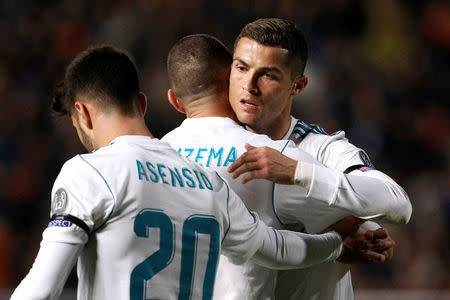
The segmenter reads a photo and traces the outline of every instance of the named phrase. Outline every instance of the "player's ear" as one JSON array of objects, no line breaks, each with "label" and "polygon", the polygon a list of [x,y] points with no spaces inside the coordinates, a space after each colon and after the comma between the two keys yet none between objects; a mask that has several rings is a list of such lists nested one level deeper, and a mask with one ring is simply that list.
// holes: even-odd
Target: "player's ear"
[{"label": "player's ear", "polygon": [[308,82],[308,78],[304,75],[299,75],[294,79],[293,86],[291,94],[295,96],[296,95],[300,94],[306,86]]},{"label": "player's ear", "polygon": [[173,107],[178,111],[182,113],[186,114],[186,112],[184,108],[179,100],[176,96],[172,89],[169,89],[168,92],[168,100]]},{"label": "player's ear", "polygon": [[91,115],[88,108],[85,103],[84,103],[77,101],[76,100],[75,105],[76,113],[78,114],[78,118],[79,122],[85,126],[86,128],[91,130],[93,128],[92,123]]},{"label": "player's ear", "polygon": [[145,94],[141,92],[139,92],[139,100],[140,108],[142,112],[142,114],[144,117],[147,109],[147,98]]}]

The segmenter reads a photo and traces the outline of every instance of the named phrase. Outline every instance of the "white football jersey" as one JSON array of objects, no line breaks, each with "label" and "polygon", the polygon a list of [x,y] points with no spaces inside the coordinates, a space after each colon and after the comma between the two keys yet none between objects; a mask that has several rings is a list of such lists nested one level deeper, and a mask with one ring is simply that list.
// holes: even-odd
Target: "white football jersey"
[{"label": "white football jersey", "polygon": [[344,172],[348,172],[356,166],[364,166],[374,168],[366,152],[350,143],[346,137],[344,131],[338,131],[329,136],[320,125],[312,125],[291,117],[291,125],[289,130],[283,138],[291,140],[301,149],[307,152],[320,162],[327,167]]},{"label": "white football jersey", "polygon": [[[78,261],[78,274],[79,280],[78,299],[175,299],[179,294],[199,298],[212,293],[216,264],[222,241],[225,246],[229,243],[233,246],[232,250],[245,260],[245,253],[251,253],[254,243],[255,220],[246,213],[245,206],[229,211],[232,206],[239,206],[234,196],[230,197],[225,183],[216,175],[207,172],[182,158],[165,143],[142,136],[124,136],[116,139],[108,146],[89,154],[76,156],[65,164],[54,185],[53,191],[52,220],[44,233],[44,240],[70,242],[77,239],[88,241]],[[237,231],[230,227],[230,222],[244,226]],[[75,218],[85,226],[71,226]]]},{"label": "white football jersey", "polygon": [[[276,299],[345,300],[354,299],[350,270],[348,265],[334,262],[330,262],[304,269],[279,271],[276,290]],[[366,153],[361,149],[351,144],[345,136],[345,132],[341,131],[329,136],[319,125],[311,125],[291,117],[291,126],[284,138],[294,141],[299,148],[307,152],[327,167],[344,172],[349,171],[354,167],[373,167]],[[312,207],[310,201],[305,209],[309,209],[302,219],[307,232],[321,232],[338,220],[348,214],[343,210],[317,203],[318,206]],[[278,184],[275,189],[279,188]]]},{"label": "white football jersey", "polygon": [[[306,152],[316,158],[314,165],[300,161],[298,168],[298,181],[308,180],[306,197],[294,197],[300,194],[297,185],[274,185],[274,210],[281,224],[294,224],[298,230],[300,222],[307,233],[319,233],[346,216],[351,215],[364,219],[380,218],[398,224],[406,224],[409,220],[412,210],[411,204],[405,191],[390,177],[374,168],[364,151],[349,143],[343,131],[329,136],[318,126],[313,126],[293,119],[291,138],[297,143],[297,147],[300,152]],[[290,147],[286,147],[284,154],[291,156]],[[300,129],[303,135],[299,135]]]},{"label": "white football jersey", "polygon": [[[191,160],[203,166],[214,169],[229,182],[230,186],[240,197],[249,209],[256,212],[267,225],[277,228],[282,228],[273,208],[274,191],[274,184],[266,180],[256,179],[242,185],[239,180],[232,179],[227,169],[236,159],[246,151],[245,142],[255,146],[268,146],[283,152],[289,152],[289,156],[306,161],[315,161],[305,153],[301,157],[297,155],[298,151],[291,141],[274,141],[265,135],[259,135],[248,131],[228,118],[214,117],[206,117],[204,118],[186,118],[181,125],[163,137],[162,140],[167,142],[177,151]],[[221,255],[216,281],[214,299],[272,299],[276,277],[276,271],[262,267],[250,261],[242,265],[233,265],[226,256]],[[306,190],[297,186],[297,195],[292,194],[293,199],[306,195]]]},{"label": "white football jersey", "polygon": [[[293,119],[291,128],[285,138],[292,136],[292,141],[283,140],[273,141],[268,136],[251,133],[230,119],[217,117],[186,119],[180,126],[162,138],[181,154],[202,165],[214,169],[222,176],[228,179],[231,186],[246,204],[249,209],[257,212],[265,223],[274,227],[300,231],[305,230],[309,233],[318,233],[327,231],[332,224],[349,215],[353,215],[367,219],[378,217],[384,217],[392,222],[404,223],[408,221],[411,213],[411,207],[407,195],[394,181],[384,174],[374,170],[371,179],[364,176],[346,176],[343,171],[351,172],[355,168],[364,167],[372,171],[370,162],[364,152],[347,141],[343,132],[328,137],[322,129]],[[279,185],[263,180],[253,180],[243,185],[237,180],[232,180],[227,170],[230,164],[245,151],[245,142],[255,146],[269,146],[296,160],[314,165],[310,189],[295,185]],[[328,299],[351,299],[353,295],[350,274],[346,265],[330,262],[327,266],[289,272],[299,272],[299,274],[279,272],[280,276],[289,280],[279,280],[276,294],[279,299],[310,299]],[[275,295],[274,289],[277,273],[249,262],[241,266],[232,265],[225,256],[221,256],[214,295],[214,299],[273,299]],[[324,275],[331,280],[327,282],[317,279]]]},{"label": "white football jersey", "polygon": [[[41,247],[32,269],[13,294],[12,299],[57,299],[72,264],[78,255],[78,299],[208,299],[212,298],[215,276],[221,250],[237,264],[243,263],[251,258],[262,265],[282,269],[306,266],[336,259],[341,252],[341,237],[335,232],[314,236],[286,231],[276,231],[260,222],[258,216],[250,213],[242,202],[217,173],[209,171],[182,157],[166,143],[144,136],[120,136],[109,145],[88,154],[79,155],[66,162],[56,180],[52,192],[51,220],[43,235]],[[53,274],[61,274],[59,281]]]}]

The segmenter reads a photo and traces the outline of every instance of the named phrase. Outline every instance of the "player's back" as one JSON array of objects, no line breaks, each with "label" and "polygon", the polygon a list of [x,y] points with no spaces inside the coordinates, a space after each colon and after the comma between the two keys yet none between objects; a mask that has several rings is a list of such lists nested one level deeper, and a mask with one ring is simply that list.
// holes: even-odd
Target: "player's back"
[{"label": "player's back", "polygon": [[85,220],[92,228],[88,241],[79,259],[78,268],[79,282],[78,299],[175,299],[180,294],[185,297],[199,298],[212,293],[217,262],[224,230],[227,225],[227,196],[225,184],[215,176],[181,157],[166,144],[143,136],[126,136],[118,138],[110,145],[90,154],[81,155],[69,161],[65,168],[72,167],[88,179],[79,178],[72,184],[79,184],[83,195],[79,196],[87,201],[71,204],[75,206],[84,205],[80,210],[94,216]]},{"label": "player's back", "polygon": [[286,146],[287,141],[274,141],[267,136],[255,134],[245,130],[229,118],[213,117],[207,117],[203,118],[192,118],[184,120],[181,126],[168,133],[162,140],[167,142],[182,155],[202,166],[215,170],[229,182],[230,186],[240,197],[251,211],[256,211],[266,225],[281,229],[281,225],[277,220],[272,207],[272,195],[273,183],[266,180],[258,179],[250,181],[244,185],[238,180],[232,179],[230,173],[227,172],[227,168],[241,155],[246,152],[245,143],[248,143],[254,146],[265,146],[270,143],[271,147],[275,148],[280,151]]},{"label": "player's back", "polygon": [[[257,212],[266,225],[276,228],[282,228],[273,209],[272,199],[273,183],[260,179],[250,181],[244,185],[238,180],[233,180],[226,169],[241,155],[246,151],[244,143],[249,143],[254,146],[265,146],[269,144],[280,151],[286,146],[287,141],[273,141],[269,137],[248,132],[229,118],[208,117],[206,118],[194,118],[184,120],[181,126],[168,133],[162,140],[167,142],[182,155],[201,165],[215,170],[229,182],[230,186],[240,197],[250,210]],[[214,296],[215,299],[270,299],[273,293],[276,276],[276,271],[264,268],[251,262],[241,265],[233,265],[226,256],[221,255]]]}]

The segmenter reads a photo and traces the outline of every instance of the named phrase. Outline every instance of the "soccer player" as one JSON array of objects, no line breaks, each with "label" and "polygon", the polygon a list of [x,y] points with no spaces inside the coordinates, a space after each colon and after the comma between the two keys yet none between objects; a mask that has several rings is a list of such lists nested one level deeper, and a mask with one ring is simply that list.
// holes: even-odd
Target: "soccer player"
[{"label": "soccer player", "polygon": [[90,153],[76,156],[65,163],[53,186],[50,222],[44,232],[39,252],[31,270],[12,295],[12,299],[57,299],[73,266],[78,258],[78,299],[201,299],[211,299],[219,254],[222,249],[237,264],[251,259],[266,266],[279,268],[300,267],[344,257],[345,249],[341,253],[342,241],[354,236],[368,247],[377,247],[370,239],[356,233],[358,223],[348,219],[336,224],[336,231],[318,235],[309,235],[286,231],[277,231],[264,225],[256,215],[250,213],[241,201],[217,173],[208,171],[182,157],[167,144],[153,138],[145,123],[146,97],[140,92],[138,77],[134,64],[124,52],[108,46],[97,46],[86,50],[77,56],[67,68],[63,84],[54,99],[53,110],[70,116],[81,141]]},{"label": "soccer player", "polygon": [[[294,23],[286,20],[270,18],[257,20],[244,27],[235,41],[233,63],[231,68],[229,93],[230,103],[240,122],[245,125],[246,129],[257,133],[270,135],[274,139],[289,139],[295,142],[299,148],[305,150],[325,166],[346,174],[354,175],[361,182],[366,182],[366,188],[372,190],[374,202],[384,205],[382,200],[407,197],[404,191],[387,176],[374,168],[365,151],[349,143],[342,130],[328,136],[320,126],[309,124],[290,116],[293,97],[301,93],[307,84],[308,80],[304,73],[307,56],[307,47],[303,34]],[[342,264],[329,263],[306,270],[279,273],[277,292],[277,298],[284,299],[353,299],[353,293],[349,268]],[[296,168],[296,180],[304,183],[310,197],[320,197],[329,190],[333,190],[337,193],[328,197],[330,204],[342,193],[348,193],[342,188],[346,183],[345,176],[333,181],[322,167],[304,162],[299,162]],[[303,215],[293,215],[289,206],[279,204],[277,214],[283,224],[291,223],[300,220],[308,232],[318,232],[328,224],[328,217],[333,214],[312,215],[305,211]],[[236,177],[248,171],[245,181],[255,178],[264,178],[257,159],[262,149],[251,149],[231,169]],[[408,200],[401,207],[411,215],[411,207]],[[319,185],[313,186],[316,180],[329,184],[318,189]],[[285,166],[286,172],[293,172],[292,168]],[[278,158],[267,155],[266,160]],[[355,193],[359,189],[354,185]],[[358,202],[358,195],[354,200]]]},{"label": "soccer player", "polygon": [[[263,221],[272,226],[280,228],[284,225],[278,215],[280,211],[289,211],[285,214],[292,217],[288,225],[302,226],[320,232],[341,218],[351,214],[364,218],[383,217],[395,222],[404,223],[408,221],[411,211],[409,200],[405,193],[390,178],[384,178],[390,184],[385,188],[385,183],[379,180],[363,180],[359,177],[323,167],[302,150],[292,146],[292,142],[275,142],[265,135],[256,135],[244,129],[232,120],[235,116],[229,108],[227,84],[232,56],[217,39],[207,35],[194,35],[183,38],[174,45],[168,55],[168,71],[171,87],[168,93],[169,102],[180,112],[186,113],[187,117],[180,126],[165,136],[163,140],[168,142],[179,152],[195,162],[214,169],[222,175],[229,178],[228,167],[239,162],[244,155],[246,142],[254,145],[271,147],[252,149],[270,153],[272,159],[277,152],[277,159],[263,160],[270,163],[266,176],[260,177],[271,179],[272,174],[276,175],[275,181],[291,185],[297,177],[297,185],[290,187],[286,185],[276,185],[264,180],[253,180],[244,185],[235,180],[230,180],[230,185],[241,197],[249,208],[259,212]],[[276,273],[251,263],[241,266],[234,265],[221,255],[215,294],[216,299],[269,299],[273,297]],[[318,166],[319,176],[305,180],[294,175],[298,162]],[[307,195],[311,185],[323,193]],[[280,154],[280,151],[296,159],[291,159]]]}]

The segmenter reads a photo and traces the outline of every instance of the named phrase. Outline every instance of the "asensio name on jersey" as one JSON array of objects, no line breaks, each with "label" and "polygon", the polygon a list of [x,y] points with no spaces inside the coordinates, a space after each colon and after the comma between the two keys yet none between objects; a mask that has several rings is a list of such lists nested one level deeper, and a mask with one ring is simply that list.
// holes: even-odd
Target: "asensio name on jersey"
[{"label": "asensio name on jersey", "polygon": [[213,186],[204,172],[184,167],[169,167],[164,164],[165,163],[159,162],[141,161],[136,158],[137,170],[137,175],[139,179],[149,182],[171,185],[173,187],[179,186],[180,187],[205,189],[213,190]]}]

